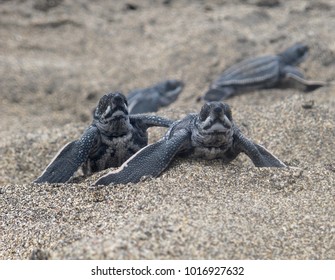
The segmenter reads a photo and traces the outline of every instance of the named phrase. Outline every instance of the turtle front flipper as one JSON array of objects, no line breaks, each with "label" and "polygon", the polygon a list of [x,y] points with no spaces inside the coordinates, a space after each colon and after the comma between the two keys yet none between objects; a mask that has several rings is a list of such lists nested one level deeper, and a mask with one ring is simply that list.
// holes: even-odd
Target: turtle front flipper
[{"label": "turtle front flipper", "polygon": [[139,182],[141,178],[145,176],[152,177],[158,177],[168,166],[176,154],[179,152],[180,148],[187,140],[189,132],[184,129],[174,134],[170,139],[164,138],[153,144],[147,146],[143,148],[131,157],[117,169],[98,179],[94,184],[95,186],[100,185],[135,183]]},{"label": "turtle front flipper", "polygon": [[85,132],[80,139],[69,143],[64,146],[53,159],[51,162],[37,179],[32,183],[64,183],[68,181],[78,169],[88,158],[88,156],[95,142],[96,137],[98,132],[96,127],[89,127]]},{"label": "turtle front flipper", "polygon": [[254,144],[264,160],[267,164],[263,167],[287,167],[285,164],[271,153],[264,147],[258,144],[254,143]]},{"label": "turtle front flipper", "polygon": [[291,66],[287,66],[285,67],[284,67],[283,71],[285,79],[290,79],[295,81],[296,82],[305,86],[305,91],[308,92],[312,91],[318,88],[325,86],[329,85],[328,84],[327,82],[320,81],[306,80],[301,72],[295,67]]},{"label": "turtle front flipper", "polygon": [[171,126],[172,123],[174,123],[174,121],[169,119],[158,116],[153,115],[137,114],[133,114],[135,115],[130,115],[130,119],[133,120],[139,120],[143,122],[148,128],[151,127],[155,126],[162,127],[167,127]]},{"label": "turtle front flipper", "polygon": [[235,152],[237,153],[242,152],[246,154],[252,161],[256,167],[286,167],[286,165],[262,146],[257,144],[256,144],[247,138],[240,132],[238,131],[234,136],[234,144]]},{"label": "turtle front flipper", "polygon": [[327,82],[319,81],[307,80],[296,75],[291,73],[287,73],[289,74],[286,74],[286,77],[294,80],[305,86],[305,91],[307,92],[314,91],[314,90],[324,86],[327,86],[328,84]]}]

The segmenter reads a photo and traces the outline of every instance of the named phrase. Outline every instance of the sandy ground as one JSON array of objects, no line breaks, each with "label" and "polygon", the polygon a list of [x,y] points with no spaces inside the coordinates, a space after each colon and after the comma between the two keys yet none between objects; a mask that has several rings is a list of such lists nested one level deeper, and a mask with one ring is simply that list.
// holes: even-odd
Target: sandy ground
[{"label": "sandy ground", "polygon": [[[109,187],[97,190],[89,189],[90,184],[106,171],[67,185],[31,185],[31,181],[36,178],[64,144],[77,138],[90,123],[92,109],[103,94],[117,89],[126,93],[130,90],[147,86],[168,78],[182,79],[186,86],[176,103],[157,114],[177,119],[199,110],[202,104],[196,101],[220,72],[235,62],[251,56],[276,53],[296,42],[306,42],[310,48],[309,56],[300,67],[309,79],[335,81],[335,1],[230,0],[190,1],[106,1],[18,0],[0,2],[0,78],[1,84],[0,117],[1,132],[0,143],[0,259],[49,258],[68,259],[335,259],[335,87],[324,87],[306,95],[298,88],[263,90],[229,99],[234,119],[248,137],[263,145],[291,167],[286,169],[255,168],[246,156],[240,156],[232,164],[225,166],[218,160],[211,161],[179,159],[160,177],[132,185]],[[150,129],[150,143],[158,140],[164,133],[165,129]]]}]

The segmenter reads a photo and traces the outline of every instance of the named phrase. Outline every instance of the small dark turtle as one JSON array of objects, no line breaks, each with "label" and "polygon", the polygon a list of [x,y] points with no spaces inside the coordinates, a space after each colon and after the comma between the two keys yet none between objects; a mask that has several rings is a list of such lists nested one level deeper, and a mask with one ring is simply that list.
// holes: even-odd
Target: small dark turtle
[{"label": "small dark turtle", "polygon": [[154,126],[168,127],[174,122],[161,117],[149,115],[128,115],[127,101],[124,95],[120,93],[109,93],[101,98],[94,114],[93,122],[85,131],[80,139],[67,144],[62,148],[43,172],[40,177],[35,180],[34,183],[41,183],[45,182],[54,183],[66,183],[81,166],[84,174],[88,175],[94,172],[100,171],[110,167],[118,167],[125,161],[148,143],[148,139],[147,128]]},{"label": "small dark turtle", "polygon": [[175,101],[183,89],[184,85],[182,81],[176,80],[166,80],[155,85],[147,88],[141,89],[137,89],[130,92],[127,96],[129,106],[128,108],[130,113],[133,114],[152,112],[157,112],[159,108],[167,106]]},{"label": "small dark turtle", "polygon": [[292,80],[305,86],[306,91],[310,91],[328,84],[325,82],[305,80],[303,75],[298,68],[294,67],[297,65],[305,58],[308,52],[308,46],[303,44],[297,43],[284,51],[276,55],[272,55],[262,56],[241,61],[241,62],[232,66],[223,72],[223,74],[219,77],[210,85],[210,89],[205,93],[204,100],[209,101],[217,101],[229,98],[237,94],[257,89],[261,89],[278,87],[285,84],[288,80]]},{"label": "small dark turtle", "polygon": [[156,143],[149,145],[139,151],[126,161],[121,167],[116,170],[111,172],[97,180],[93,185],[106,185],[132,182],[136,183],[144,176],[157,177],[165,170],[176,155],[183,156],[189,156],[211,160],[214,159],[222,159],[224,163],[228,163],[237,157],[239,153],[243,152],[251,159],[255,166],[260,167],[285,167],[286,165],[264,148],[245,137],[234,123],[230,107],[226,104],[219,102],[211,102],[204,104],[199,114],[189,114],[184,119],[174,122],[164,137]]}]

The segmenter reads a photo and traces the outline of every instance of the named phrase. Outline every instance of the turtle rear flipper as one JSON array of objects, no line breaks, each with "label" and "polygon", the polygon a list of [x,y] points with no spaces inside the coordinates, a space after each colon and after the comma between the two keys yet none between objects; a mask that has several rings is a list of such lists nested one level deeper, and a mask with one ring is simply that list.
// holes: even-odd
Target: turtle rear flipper
[{"label": "turtle rear flipper", "polygon": [[37,179],[32,183],[63,183],[67,182],[84,162],[86,161],[95,141],[97,133],[97,129],[94,127],[90,127],[83,135],[80,139],[69,143],[64,146],[53,159],[51,162]]},{"label": "turtle rear flipper", "polygon": [[234,137],[236,151],[237,153],[242,152],[246,154],[252,161],[256,167],[286,167],[286,165],[262,146],[257,144],[256,144],[244,136],[243,137],[242,133],[238,132],[237,134],[236,132],[235,139]]},{"label": "turtle rear flipper", "polygon": [[167,106],[174,102],[178,97],[184,86],[184,82],[177,80],[167,80],[144,89],[137,89],[130,92],[127,97],[129,105],[128,109],[131,114],[135,114],[151,112],[157,112],[159,108]]},{"label": "turtle rear flipper", "polygon": [[157,142],[143,148],[131,157],[119,168],[98,179],[94,184],[95,186],[100,185],[118,184],[135,183],[139,182],[141,178],[145,176],[152,177],[157,177],[166,169],[174,157],[179,151],[181,146],[187,141],[188,132],[184,129],[173,135],[169,140],[164,138]]},{"label": "turtle rear flipper", "polygon": [[128,97],[129,107],[129,112],[132,114],[137,114],[151,112],[157,112],[159,108],[158,99],[159,98],[157,93],[153,92],[153,94],[149,95],[143,95],[140,91],[138,95],[130,99]]},{"label": "turtle rear flipper", "polygon": [[234,95],[235,91],[232,87],[226,87],[222,88],[214,88],[210,89],[205,93],[204,98],[205,101],[218,101],[227,99],[232,96]]}]

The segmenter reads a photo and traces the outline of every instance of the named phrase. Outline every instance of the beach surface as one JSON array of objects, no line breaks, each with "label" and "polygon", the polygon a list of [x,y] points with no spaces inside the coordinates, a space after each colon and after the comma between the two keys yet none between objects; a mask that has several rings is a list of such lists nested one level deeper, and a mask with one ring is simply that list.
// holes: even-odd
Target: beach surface
[{"label": "beach surface", "polygon": [[[121,91],[126,94],[132,89],[147,87],[165,79],[181,79],[186,85],[177,101],[156,114],[178,120],[192,112],[198,112],[204,103],[198,101],[213,80],[225,69],[236,62],[249,57],[278,53],[297,42],[306,43],[311,50],[300,68],[308,79],[333,82],[335,78],[335,1],[240,0],[180,1],[167,0],[119,1],[16,0],[0,2],[0,79],[1,83],[0,116],[1,135],[0,140],[0,259],[335,259],[335,86],[323,87],[308,93],[296,85],[288,88],[261,90],[231,98],[226,102],[231,106],[235,122],[246,136],[265,147],[284,162],[289,168],[255,168],[247,156],[241,155],[227,166],[219,160],[210,161],[179,158],[158,178],[145,180],[139,183],[94,189],[90,188],[93,182],[109,170],[85,178],[79,175],[69,184],[32,184],[63,145],[78,138],[92,121],[92,111],[101,96],[111,91]],[[148,141],[152,143],[164,136],[165,128],[150,128]]]}]

